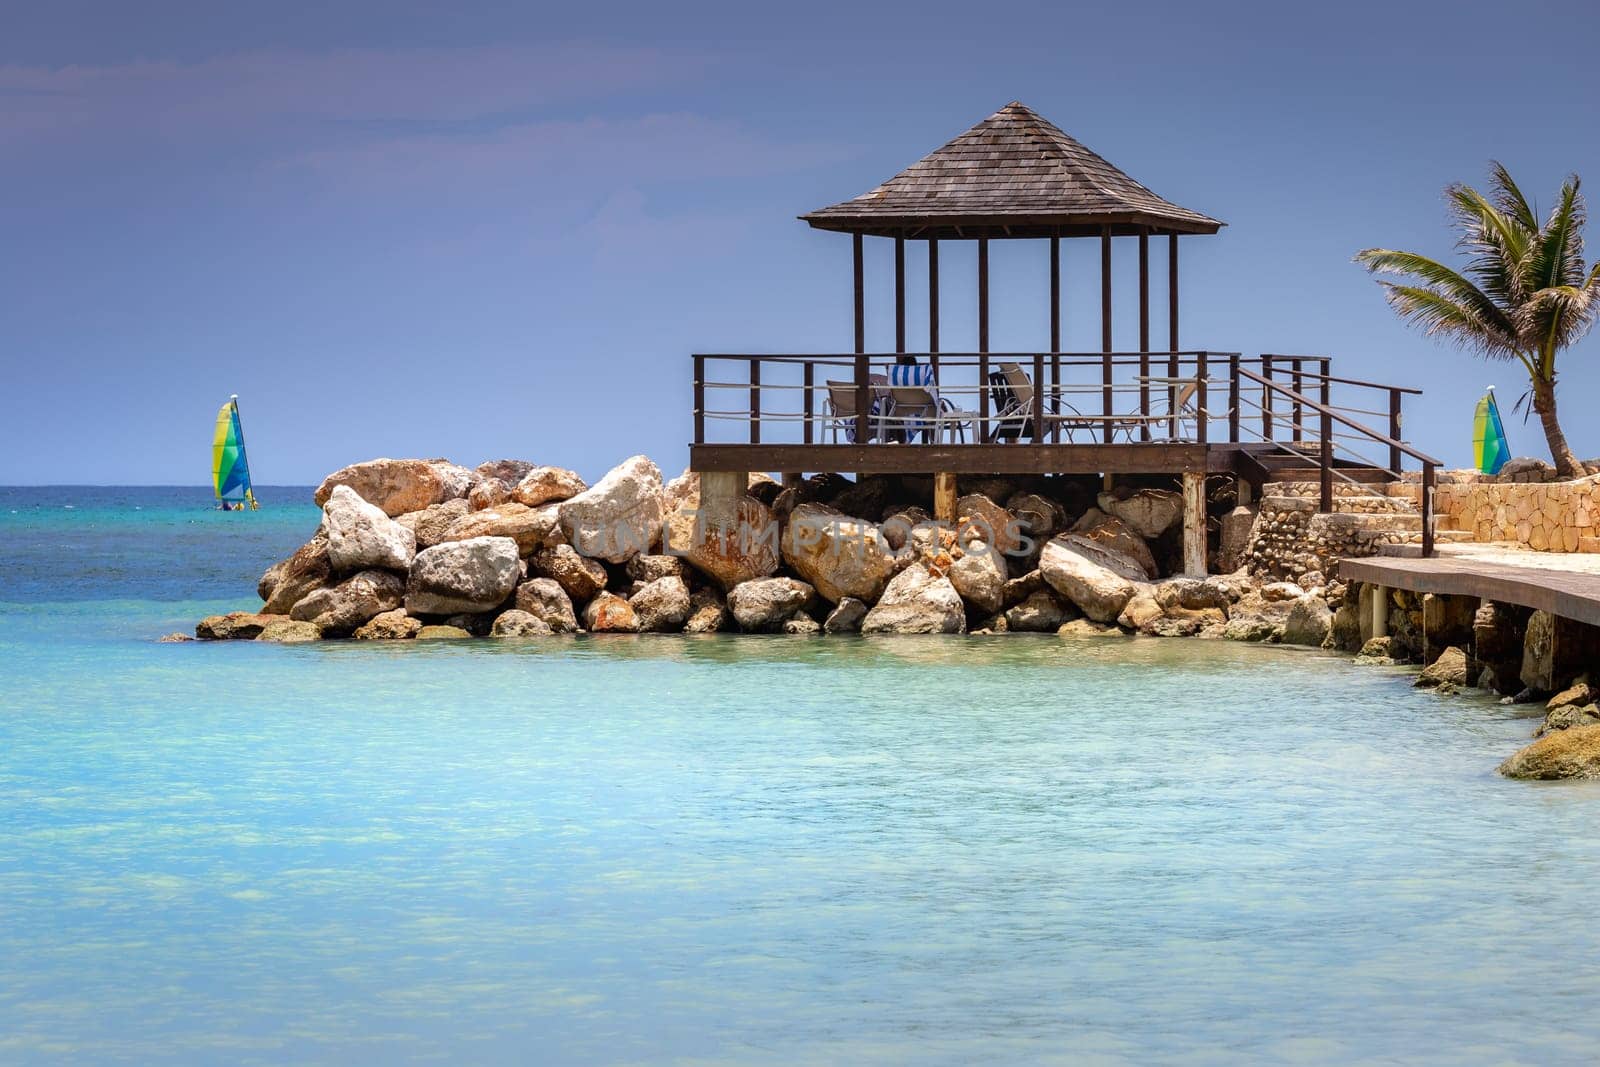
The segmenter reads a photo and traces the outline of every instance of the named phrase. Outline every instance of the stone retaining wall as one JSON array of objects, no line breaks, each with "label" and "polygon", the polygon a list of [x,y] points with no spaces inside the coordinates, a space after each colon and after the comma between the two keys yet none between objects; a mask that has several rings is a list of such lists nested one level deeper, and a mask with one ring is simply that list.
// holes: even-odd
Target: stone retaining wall
[{"label": "stone retaining wall", "polygon": [[1486,482],[1438,485],[1435,490],[1435,507],[1441,529],[1466,531],[1478,542],[1514,542],[1537,551],[1566,552],[1600,552],[1600,474],[1573,481],[1533,483]]},{"label": "stone retaining wall", "polygon": [[1357,513],[1345,512],[1318,514],[1317,501],[1297,496],[1264,496],[1244,556],[1251,575],[1294,581],[1315,570],[1331,578],[1336,575],[1338,559],[1375,556],[1383,544],[1402,544],[1419,521],[1416,516],[1389,511]]}]

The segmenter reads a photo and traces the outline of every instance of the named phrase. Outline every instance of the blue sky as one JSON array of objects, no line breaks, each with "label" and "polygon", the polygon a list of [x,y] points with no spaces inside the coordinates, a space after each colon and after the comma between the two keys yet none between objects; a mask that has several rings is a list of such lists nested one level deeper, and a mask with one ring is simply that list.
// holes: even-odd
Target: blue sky
[{"label": "blue sky", "polygon": [[[1369,244],[1448,253],[1441,189],[1499,157],[1544,204],[1570,170],[1600,178],[1600,144],[1591,115],[1600,23],[1575,5],[1444,3],[1041,5],[558,5],[378,3],[241,5],[158,2],[11,4],[0,18],[0,294],[0,483],[203,483],[215,405],[239,392],[258,481],[306,484],[337,465],[374,455],[517,456],[600,474],[613,460],[644,450],[672,474],[687,460],[691,351],[841,351],[851,346],[849,238],[811,230],[793,216],[862,192],[1013,99],[1021,99],[1170,200],[1228,221],[1221,235],[1184,243],[1184,346],[1332,354],[1345,373],[1427,388],[1406,435],[1453,464],[1469,461],[1471,404],[1491,381],[1508,403],[1523,391],[1513,367],[1483,364],[1402,327],[1350,255]],[[1025,351],[1046,345],[1044,246],[1019,242],[994,248],[992,347]],[[1579,455],[1600,455],[1600,335],[1568,354],[1559,395]],[[1096,349],[1094,248],[1068,248],[1068,348]],[[968,247],[944,254],[946,349],[975,345]],[[888,243],[871,241],[869,347],[891,348]],[[1507,415],[1516,452],[1545,455],[1537,426]],[[1119,301],[1118,346],[1134,344],[1132,307]],[[1120,250],[1119,289],[1131,296],[1131,248]]]}]

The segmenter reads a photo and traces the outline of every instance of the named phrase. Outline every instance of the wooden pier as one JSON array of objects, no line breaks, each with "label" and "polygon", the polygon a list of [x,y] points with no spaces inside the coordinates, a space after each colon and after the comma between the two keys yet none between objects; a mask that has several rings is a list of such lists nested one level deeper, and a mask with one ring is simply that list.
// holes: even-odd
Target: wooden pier
[{"label": "wooden pier", "polygon": [[1429,558],[1411,558],[1380,556],[1340,561],[1339,572],[1341,580],[1435,595],[1462,596],[1525,607],[1594,626],[1600,626],[1600,574],[1515,565],[1458,555],[1448,555]]}]

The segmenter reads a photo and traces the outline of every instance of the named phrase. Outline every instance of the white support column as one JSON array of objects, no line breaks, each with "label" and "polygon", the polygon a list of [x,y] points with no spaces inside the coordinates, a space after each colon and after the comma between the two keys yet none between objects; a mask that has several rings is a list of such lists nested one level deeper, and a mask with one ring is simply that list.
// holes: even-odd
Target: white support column
[{"label": "white support column", "polygon": [[731,529],[737,525],[739,504],[745,494],[748,484],[748,472],[707,472],[700,474],[700,519],[704,529],[721,531]]},{"label": "white support column", "polygon": [[1183,567],[1186,574],[1204,576],[1207,572],[1206,517],[1206,474],[1202,472],[1184,472],[1182,476],[1183,520],[1182,542],[1183,552]]},{"label": "white support column", "polygon": [[1371,601],[1372,617],[1370,623],[1371,637],[1378,638],[1388,636],[1387,626],[1390,595],[1390,590],[1380,585],[1375,585]]},{"label": "white support column", "polygon": [[947,472],[939,472],[934,474],[934,491],[933,500],[935,520],[941,523],[954,524],[957,518],[956,509],[958,496],[956,474]]}]

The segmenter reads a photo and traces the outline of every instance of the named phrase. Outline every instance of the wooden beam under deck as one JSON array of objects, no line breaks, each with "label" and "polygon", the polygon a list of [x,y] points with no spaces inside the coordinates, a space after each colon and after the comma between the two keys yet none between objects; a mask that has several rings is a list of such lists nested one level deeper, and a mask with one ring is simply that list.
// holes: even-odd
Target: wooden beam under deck
[{"label": "wooden beam under deck", "polygon": [[1416,592],[1470,597],[1523,606],[1591,625],[1600,625],[1600,575],[1521,566],[1460,555],[1424,559],[1381,556],[1340,560],[1339,579],[1349,582],[1363,582]]},{"label": "wooden beam under deck", "polygon": [[1237,445],[1180,443],[1086,444],[1004,444],[888,445],[875,443],[864,445],[840,444],[801,445],[785,444],[703,444],[690,446],[690,468],[695,471],[773,471],[850,472],[882,474],[1027,474],[1170,473],[1195,472],[1226,473],[1235,470]]}]

